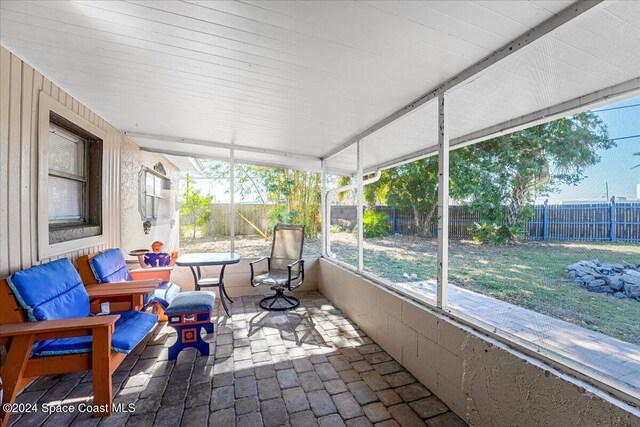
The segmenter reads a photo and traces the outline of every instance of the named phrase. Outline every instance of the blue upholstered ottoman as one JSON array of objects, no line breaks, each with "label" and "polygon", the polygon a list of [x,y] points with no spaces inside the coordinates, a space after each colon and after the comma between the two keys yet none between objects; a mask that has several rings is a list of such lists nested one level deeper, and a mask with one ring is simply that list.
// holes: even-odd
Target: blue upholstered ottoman
[{"label": "blue upholstered ottoman", "polygon": [[213,309],[215,301],[215,295],[213,292],[197,291],[179,293],[172,301],[164,313],[168,316],[168,325],[174,328],[177,333],[177,340],[169,349],[168,356],[169,360],[175,360],[182,349],[190,347],[196,348],[202,356],[209,355],[209,344],[204,341],[200,336],[201,328],[209,333],[213,333],[214,329],[213,323],[211,323],[211,313]]}]

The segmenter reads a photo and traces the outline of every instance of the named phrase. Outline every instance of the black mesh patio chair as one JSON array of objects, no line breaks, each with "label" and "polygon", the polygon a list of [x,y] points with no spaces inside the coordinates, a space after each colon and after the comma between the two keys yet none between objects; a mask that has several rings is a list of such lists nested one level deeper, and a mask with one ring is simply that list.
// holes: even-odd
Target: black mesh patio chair
[{"label": "black mesh patio chair", "polygon": [[[304,238],[304,225],[279,224],[274,227],[271,256],[261,258],[250,263],[251,273],[251,286],[268,285],[276,294],[263,298],[260,302],[260,306],[266,310],[281,311],[293,309],[299,305],[299,301],[295,296],[285,295],[285,291],[293,291],[303,284],[304,278],[304,263],[302,257]],[[268,269],[255,276],[254,265],[266,260]]]}]

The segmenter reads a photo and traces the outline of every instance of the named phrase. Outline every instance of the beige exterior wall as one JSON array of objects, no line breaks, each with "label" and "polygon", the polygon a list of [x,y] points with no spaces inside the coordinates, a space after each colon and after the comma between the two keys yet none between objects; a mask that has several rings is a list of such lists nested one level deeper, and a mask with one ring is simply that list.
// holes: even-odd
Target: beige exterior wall
[{"label": "beige exterior wall", "polygon": [[[119,131],[9,51],[0,45],[0,199],[0,277],[30,266],[62,257],[74,258],[83,254],[120,245],[120,150],[122,135]],[[113,184],[104,190],[106,195],[103,222],[104,243],[98,246],[82,247],[49,258],[41,257],[38,253],[38,216],[37,212],[38,188],[38,104],[40,92],[44,92],[75,113],[107,133],[107,137],[103,142],[103,172],[106,182]]]},{"label": "beige exterior wall", "polygon": [[591,425],[624,426],[638,425],[639,412],[537,361],[518,353],[498,342],[391,291],[329,261],[320,258],[318,283],[320,291],[354,321],[373,339],[449,406],[453,411],[472,425],[482,426],[525,425],[543,425],[548,426]]},{"label": "beige exterior wall", "polygon": [[[125,136],[121,148],[121,205],[122,243],[121,248],[127,259],[135,259],[127,255],[130,250],[144,248],[149,249],[154,241],[159,240],[165,243],[164,251],[170,252],[179,248],[179,212],[178,203],[179,181],[179,170],[162,155],[154,153],[142,151],[135,143]],[[171,190],[166,190],[161,205],[158,218],[148,234],[144,233],[143,225],[144,220],[139,213],[139,174],[142,166],[152,169],[159,161],[163,165],[171,182]]]},{"label": "beige exterior wall", "polygon": [[[153,166],[161,156],[149,153],[143,153],[117,129],[6,49],[0,45],[0,277],[5,277],[11,273],[39,263],[63,257],[73,260],[78,256],[112,247],[120,247],[121,242],[128,242],[128,236],[134,236],[134,243],[143,243],[128,220],[123,224],[123,218],[139,218],[137,202],[133,208],[129,205],[131,188],[122,173],[134,169],[139,170],[141,164]],[[42,257],[38,252],[38,132],[39,96],[42,91],[67,109],[88,121],[106,133],[103,143],[103,163],[104,186],[103,244],[85,247],[81,244],[69,251],[50,257]],[[177,242],[177,224],[175,232],[159,227],[154,238]],[[135,152],[136,156],[123,156],[123,152],[130,153]],[[171,164],[165,159],[163,163],[166,167]],[[137,221],[141,233],[142,229],[141,221]]]}]

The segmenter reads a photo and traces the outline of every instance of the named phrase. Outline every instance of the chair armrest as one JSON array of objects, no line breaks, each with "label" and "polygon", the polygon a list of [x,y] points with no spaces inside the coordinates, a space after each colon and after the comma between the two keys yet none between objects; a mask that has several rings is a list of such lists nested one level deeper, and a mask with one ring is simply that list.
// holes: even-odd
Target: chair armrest
[{"label": "chair armrest", "polygon": [[[287,264],[288,274],[288,280],[287,285],[289,290],[291,291],[297,288],[303,284],[304,280],[304,259],[300,259],[288,265]],[[291,287],[292,275],[292,268],[298,264],[300,264],[300,276],[301,280],[300,281],[295,287]]]},{"label": "chair armrest", "polygon": [[251,284],[253,287],[254,271],[254,264],[256,264],[265,260],[269,261],[268,262],[268,267],[270,270],[270,257],[266,256],[261,258],[260,258],[257,260],[250,262],[249,262],[251,274]]},{"label": "chair armrest", "polygon": [[85,286],[90,298],[96,298],[122,296],[146,294],[151,292],[161,283],[161,279],[148,279],[146,280],[142,280],[122,282],[95,284]]},{"label": "chair armrest", "polygon": [[110,315],[74,318],[63,319],[9,324],[0,325],[0,337],[12,337],[21,335],[38,334],[58,334],[69,336],[69,332],[75,332],[90,329],[111,326],[121,317],[117,314],[115,315]]},{"label": "chair armrest", "polygon": [[300,264],[301,264],[302,269],[304,266],[304,260],[302,259],[300,259],[288,265],[287,266],[287,267],[290,271],[295,265]]},{"label": "chair armrest", "polygon": [[[151,279],[146,279],[134,280],[123,282],[115,282],[111,284],[118,284],[123,283],[138,287],[145,286],[153,286],[157,287],[162,281],[161,279],[157,278],[149,278]],[[106,284],[101,284],[104,285]]]},{"label": "chair armrest", "polygon": [[152,268],[142,268],[134,269],[130,270],[130,274],[132,279],[136,280],[151,279],[160,279],[164,281],[169,281],[170,277],[173,267],[154,267]]},{"label": "chair armrest", "polygon": [[132,269],[131,268],[130,273],[139,272],[158,272],[171,271],[175,268],[171,266],[166,266],[168,267],[158,267],[140,268]]},{"label": "chair armrest", "polygon": [[249,262],[250,266],[251,265],[261,262],[265,260],[269,260],[270,262],[270,258],[269,256],[265,256],[253,261]]}]

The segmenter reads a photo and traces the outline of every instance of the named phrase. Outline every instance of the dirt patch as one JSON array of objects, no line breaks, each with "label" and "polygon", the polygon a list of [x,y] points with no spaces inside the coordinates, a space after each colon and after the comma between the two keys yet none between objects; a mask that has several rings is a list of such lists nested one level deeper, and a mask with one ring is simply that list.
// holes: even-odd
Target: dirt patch
[{"label": "dirt patch", "polygon": [[[269,255],[271,250],[272,241],[264,239],[258,236],[240,236],[235,238],[235,252],[239,253],[244,258],[255,258]],[[186,239],[182,238],[180,242],[180,253],[209,252],[226,252],[230,251],[230,243],[229,239],[221,239],[217,240],[209,238]],[[303,257],[320,257],[320,239],[306,238],[304,244]]]}]

